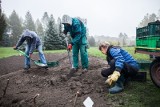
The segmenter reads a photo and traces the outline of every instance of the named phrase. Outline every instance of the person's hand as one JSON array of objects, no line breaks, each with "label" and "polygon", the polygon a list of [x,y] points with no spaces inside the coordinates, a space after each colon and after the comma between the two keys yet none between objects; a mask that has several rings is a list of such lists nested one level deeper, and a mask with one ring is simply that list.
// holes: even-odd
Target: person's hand
[{"label": "person's hand", "polygon": [[69,51],[72,50],[72,44],[69,44],[67,48]]},{"label": "person's hand", "polygon": [[13,46],[13,49],[15,50],[19,49],[15,46]]},{"label": "person's hand", "polygon": [[113,74],[109,75],[107,80],[104,82],[110,85],[112,85],[112,83],[116,82],[120,76],[120,73],[118,71],[114,71]]},{"label": "person's hand", "polygon": [[32,56],[31,52],[29,55],[29,58],[33,57]]}]

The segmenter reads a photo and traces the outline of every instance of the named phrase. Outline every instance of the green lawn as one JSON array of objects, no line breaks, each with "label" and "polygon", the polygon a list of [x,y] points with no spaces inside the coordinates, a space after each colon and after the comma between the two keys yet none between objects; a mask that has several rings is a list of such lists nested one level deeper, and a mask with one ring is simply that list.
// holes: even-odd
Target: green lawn
[{"label": "green lawn", "polygon": [[0,58],[10,57],[11,56],[20,54],[16,51],[12,49],[14,48],[9,47],[5,48],[7,47],[0,47]]},{"label": "green lawn", "polygon": [[[128,53],[129,53],[137,60],[149,60],[149,56],[144,54],[142,54],[136,53],[135,55],[134,50],[135,50],[134,47],[123,47],[124,50],[128,51]],[[107,57],[99,51],[98,48],[99,47],[91,47],[88,51],[89,54],[93,56],[100,57],[104,59]]]},{"label": "green lawn", "polygon": [[[0,58],[9,57],[15,55],[19,55],[19,54],[16,50],[12,50],[14,49],[10,47],[5,48],[7,47],[0,47]],[[132,56],[136,59],[150,60],[149,59],[148,55],[140,54],[136,53],[135,55],[134,52],[134,48],[132,47],[125,47],[124,49],[128,51],[131,55],[134,55]],[[92,48],[88,49],[89,56],[90,55],[98,57],[105,59],[107,57],[101,53],[98,49],[98,47],[90,47]],[[64,53],[67,51],[65,50],[56,50],[46,51],[46,50],[43,52],[48,53]]]},{"label": "green lawn", "polygon": [[[21,54],[17,51],[12,49],[14,48],[10,47],[0,47],[0,58],[6,58],[7,57],[20,55]],[[52,51],[43,51],[46,53],[63,53],[67,51],[65,50],[56,50]]]},{"label": "green lawn", "polygon": [[[9,56],[18,55],[20,54],[15,50],[12,49],[14,48],[9,47],[5,48],[7,47],[0,47],[0,58],[11,57]],[[128,51],[135,59],[140,60],[149,60],[149,56],[144,54],[137,54],[139,53],[134,54],[134,47],[124,47],[124,49]],[[104,59],[107,57],[105,55],[101,53],[98,49],[98,47],[92,47],[89,49],[88,50],[89,55],[99,57]],[[65,50],[53,50],[49,51],[43,51],[46,53],[64,53],[67,51]]]},{"label": "green lawn", "polygon": [[140,60],[149,60],[149,55],[137,53],[135,53],[135,48],[133,47],[123,47],[123,49],[127,50],[135,59]]},{"label": "green lawn", "polygon": [[102,52],[98,50],[98,47],[92,47],[88,49],[88,51],[89,55],[102,58],[105,59],[107,57],[103,54],[102,53]]}]

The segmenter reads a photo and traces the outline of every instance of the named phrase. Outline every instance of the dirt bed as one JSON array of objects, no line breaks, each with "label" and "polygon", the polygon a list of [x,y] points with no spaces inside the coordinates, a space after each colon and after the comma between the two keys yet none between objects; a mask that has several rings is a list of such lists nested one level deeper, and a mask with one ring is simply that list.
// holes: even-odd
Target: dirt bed
[{"label": "dirt bed", "polygon": [[[7,58],[3,59],[0,59],[0,107],[32,107],[36,106],[41,107],[73,107],[75,100],[77,91],[79,92],[78,96],[76,100],[76,106],[74,107],[84,107],[83,103],[86,98],[89,97],[93,100],[94,104],[94,106],[92,107],[111,107],[114,105],[112,99],[107,99],[106,95],[108,94],[107,90],[107,86],[104,84],[105,78],[102,77],[100,73],[102,67],[108,66],[107,65],[106,61],[103,60],[98,58],[93,57],[89,57],[90,64],[88,73],[83,74],[81,68],[75,74],[72,78],[68,79],[67,80],[66,76],[70,71],[70,66],[69,61],[67,58],[60,62],[60,65],[57,67],[47,69],[49,70],[37,68],[32,62],[32,68],[27,73],[22,69],[24,64],[23,63],[23,57],[21,56],[14,56],[12,57]],[[55,61],[62,58],[63,57],[67,56],[67,54],[46,54],[46,58],[50,61]],[[7,79],[9,79],[9,83],[6,92],[5,96],[3,98],[2,96],[7,83]],[[36,54],[35,56],[34,54],[33,58],[38,59]]]}]

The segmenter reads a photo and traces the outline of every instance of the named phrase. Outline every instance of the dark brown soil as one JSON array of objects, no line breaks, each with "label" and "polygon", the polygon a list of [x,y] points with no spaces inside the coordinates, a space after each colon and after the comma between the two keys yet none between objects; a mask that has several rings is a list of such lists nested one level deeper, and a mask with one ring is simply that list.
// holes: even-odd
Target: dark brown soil
[{"label": "dark brown soil", "polygon": [[[61,64],[57,67],[49,68],[48,70],[41,68],[37,68],[32,62],[32,67],[29,71],[28,73],[24,72],[23,67],[24,63],[23,62],[24,58],[21,56],[15,56],[7,58],[3,59],[0,59],[0,107],[36,107],[34,106],[43,107],[73,107],[75,97],[77,91],[79,91],[79,94],[77,98],[76,105],[75,107],[84,107],[83,103],[86,98],[89,97],[93,100],[94,104],[94,106],[92,107],[108,107],[113,106],[109,101],[106,96],[108,94],[107,90],[107,86],[104,84],[105,78],[102,77],[100,73],[102,67],[107,66],[107,62],[103,60],[98,58],[93,57],[89,57],[90,64],[89,69],[87,73],[83,74],[81,68],[76,72],[74,76],[68,80],[66,76],[70,71],[70,66],[68,58],[67,58],[59,63]],[[50,61],[55,61],[62,58],[63,57],[67,56],[67,54],[46,54],[46,58]],[[9,84],[7,88],[6,93],[4,97],[2,97],[3,93],[3,91],[6,87],[7,79],[9,79]],[[38,93],[40,95],[35,98],[35,102],[33,99]],[[38,59],[36,54],[35,56],[34,54],[33,58]]]}]

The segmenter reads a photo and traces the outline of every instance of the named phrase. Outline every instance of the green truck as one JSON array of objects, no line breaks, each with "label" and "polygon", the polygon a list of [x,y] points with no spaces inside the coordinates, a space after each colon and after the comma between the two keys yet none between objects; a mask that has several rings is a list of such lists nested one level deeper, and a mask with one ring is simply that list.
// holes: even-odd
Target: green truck
[{"label": "green truck", "polygon": [[154,84],[158,87],[160,87],[160,22],[158,19],[157,21],[148,23],[148,25],[144,27],[140,28],[137,28],[136,31],[136,43],[135,52],[138,53],[147,54],[154,58],[154,59],[150,65],[150,70],[149,68],[150,76]]}]

